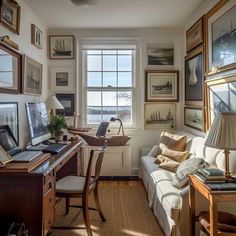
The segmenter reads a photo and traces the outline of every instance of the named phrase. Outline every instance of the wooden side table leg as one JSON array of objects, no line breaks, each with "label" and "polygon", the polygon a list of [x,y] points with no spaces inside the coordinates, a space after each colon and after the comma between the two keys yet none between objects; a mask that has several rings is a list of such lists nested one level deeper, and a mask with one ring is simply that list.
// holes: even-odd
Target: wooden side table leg
[{"label": "wooden side table leg", "polygon": [[218,218],[217,209],[217,205],[215,201],[214,200],[214,196],[213,198],[211,194],[210,197],[210,236],[216,236],[217,234],[217,226]]},{"label": "wooden side table leg", "polygon": [[190,234],[191,236],[195,236],[195,189],[190,181],[190,185],[189,200],[189,204],[190,220]]}]

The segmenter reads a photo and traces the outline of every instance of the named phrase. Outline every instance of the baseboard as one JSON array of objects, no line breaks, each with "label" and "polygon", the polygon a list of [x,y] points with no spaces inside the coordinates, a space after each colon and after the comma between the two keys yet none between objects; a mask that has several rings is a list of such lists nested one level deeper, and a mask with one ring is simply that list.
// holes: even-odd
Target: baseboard
[{"label": "baseboard", "polygon": [[100,176],[99,179],[100,180],[112,181],[117,180],[121,180],[119,181],[125,180],[132,181],[136,181],[140,180],[139,176]]}]

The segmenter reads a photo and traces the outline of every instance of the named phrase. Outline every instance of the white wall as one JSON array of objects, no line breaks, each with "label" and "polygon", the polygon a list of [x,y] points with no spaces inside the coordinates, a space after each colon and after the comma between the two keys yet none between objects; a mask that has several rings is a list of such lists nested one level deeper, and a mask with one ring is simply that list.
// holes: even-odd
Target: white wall
[{"label": "white wall", "polygon": [[[45,25],[40,18],[36,16],[32,10],[21,0],[19,0],[18,3],[21,8],[20,35],[15,34],[0,25],[0,36],[9,35],[11,39],[19,45],[19,52],[26,55],[42,64],[43,64],[43,75],[42,96],[33,96],[18,94],[19,95],[7,94],[0,94],[0,102],[18,102],[19,116],[19,126],[20,142],[20,146],[25,146],[28,141],[29,130],[27,124],[27,120],[25,108],[25,102],[33,102],[44,101],[47,96],[47,29]],[[35,46],[31,44],[31,23],[33,23],[39,28],[43,31],[43,49],[39,49],[35,47]]]},{"label": "white wall", "polygon": [[[82,101],[81,85],[82,77],[81,58],[80,43],[82,39],[91,39],[96,38],[107,39],[111,38],[120,39],[137,39],[137,62],[136,66],[137,70],[136,73],[137,91],[136,112],[137,124],[136,129],[125,129],[125,134],[133,136],[129,142],[132,149],[132,164],[133,174],[136,174],[139,166],[140,154],[140,149],[143,147],[150,147],[158,142],[161,130],[154,130],[150,131],[144,130],[144,88],[145,90],[144,81],[144,75],[147,63],[146,61],[147,57],[146,54],[147,44],[173,44],[175,48],[175,69],[181,69],[183,64],[182,32],[179,30],[169,30],[147,29],[87,29],[89,30],[81,29],[49,29],[49,35],[63,34],[71,35],[75,35],[77,43],[77,49],[79,53],[78,61],[76,60],[49,60],[49,68],[57,66],[69,67],[73,68],[75,81],[77,77],[78,97],[78,114],[82,114],[82,106],[81,99]],[[181,103],[178,103],[177,108],[177,128],[180,128],[182,124],[181,107]],[[181,70],[180,73],[180,88],[182,88],[183,80]]]}]

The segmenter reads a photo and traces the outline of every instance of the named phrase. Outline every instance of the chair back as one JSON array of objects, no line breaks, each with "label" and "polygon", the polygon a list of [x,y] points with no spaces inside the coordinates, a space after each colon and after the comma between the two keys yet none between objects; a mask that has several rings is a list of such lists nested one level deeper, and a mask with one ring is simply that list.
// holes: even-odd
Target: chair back
[{"label": "chair back", "polygon": [[[85,192],[86,190],[87,193],[94,189],[96,186],[97,182],[99,178],[102,165],[104,155],[106,147],[107,147],[107,140],[105,140],[102,149],[92,149],[90,152],[90,156],[88,165],[86,174],[86,178],[84,187],[83,192]],[[96,160],[95,167],[95,174],[96,175],[92,176],[92,167],[93,166],[95,153],[98,153],[97,162]]]}]

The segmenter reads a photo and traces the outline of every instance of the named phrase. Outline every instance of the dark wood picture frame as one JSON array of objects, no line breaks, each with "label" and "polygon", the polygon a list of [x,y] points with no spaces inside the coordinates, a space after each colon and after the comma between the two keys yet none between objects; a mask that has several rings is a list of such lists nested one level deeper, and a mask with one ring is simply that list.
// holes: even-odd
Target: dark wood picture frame
[{"label": "dark wood picture frame", "polygon": [[[145,101],[148,102],[178,102],[179,100],[179,71],[177,70],[146,70],[145,73]],[[152,93],[156,93],[156,96]]]},{"label": "dark wood picture frame", "polygon": [[42,49],[43,47],[43,33],[35,24],[31,24],[31,43],[37,47],[37,48]]},{"label": "dark wood picture frame", "polygon": [[[57,99],[61,102],[64,107],[64,109],[57,109],[56,112],[57,115],[74,116],[75,108],[75,95],[71,93],[65,94],[57,93],[56,95]],[[70,104],[70,106],[69,107],[65,106],[65,102],[69,102]]]},{"label": "dark wood picture frame", "polygon": [[14,0],[0,0],[0,22],[3,26],[7,28],[11,31],[19,35],[20,31],[20,7],[16,1]]},{"label": "dark wood picture frame", "polygon": [[[19,53],[13,50],[2,43],[0,41],[0,55],[2,50],[4,53],[5,54],[10,55],[14,58],[16,59],[17,63],[13,65],[8,65],[11,67],[17,66],[16,70],[14,71],[12,71],[13,77],[12,79],[13,81],[12,87],[5,88],[7,87],[3,86],[5,87],[0,87],[0,93],[4,93],[17,94],[21,92],[22,90],[22,55]],[[1,70],[0,72],[0,82],[1,80]],[[4,80],[6,79],[3,79],[4,83],[5,82]],[[6,64],[5,68],[7,66]],[[15,73],[15,77],[14,75]],[[4,74],[4,71],[3,72]]]}]

